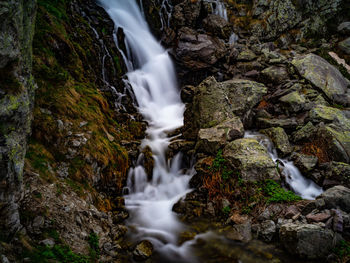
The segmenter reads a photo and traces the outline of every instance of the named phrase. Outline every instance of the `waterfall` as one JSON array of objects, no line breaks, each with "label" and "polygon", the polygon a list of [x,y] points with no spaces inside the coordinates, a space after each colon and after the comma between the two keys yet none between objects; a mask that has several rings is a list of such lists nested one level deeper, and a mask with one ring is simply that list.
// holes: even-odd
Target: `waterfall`
[{"label": "waterfall", "polygon": [[[169,164],[165,156],[169,143],[167,133],[183,125],[184,105],[181,101],[177,84],[175,70],[167,51],[162,47],[152,35],[148,26],[140,10],[136,0],[100,0],[101,4],[113,20],[116,28],[123,28],[125,36],[125,44],[127,51],[124,56],[128,67],[128,81],[134,92],[138,106],[139,111],[148,123],[147,135],[142,143],[142,147],[149,146],[153,152],[154,166],[152,177],[149,181],[143,166],[139,162],[134,168],[130,170],[127,184],[130,192],[125,197],[126,205],[131,214],[131,225],[137,228],[136,238],[149,239],[158,251],[166,253],[175,253],[178,233],[184,229],[172,209],[173,205],[184,195],[189,191],[188,184],[191,175],[184,174],[181,169],[181,155],[175,156]],[[186,254],[181,250],[182,256]]]},{"label": "waterfall", "polygon": [[285,177],[286,182],[296,194],[300,196],[305,199],[313,200],[323,192],[322,188],[320,187],[311,180],[304,177],[299,170],[294,164],[294,163],[285,159],[280,159],[275,148],[273,144],[268,137],[259,133],[255,132],[245,132],[245,138],[253,138],[259,141],[260,144],[266,148],[271,158],[276,164],[280,162],[283,166],[283,173]]}]

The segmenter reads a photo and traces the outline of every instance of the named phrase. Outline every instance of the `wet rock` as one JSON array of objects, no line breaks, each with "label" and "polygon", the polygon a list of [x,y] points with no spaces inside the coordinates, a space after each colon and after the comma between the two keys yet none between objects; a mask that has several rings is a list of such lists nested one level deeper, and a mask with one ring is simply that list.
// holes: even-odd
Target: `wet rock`
[{"label": "wet rock", "polygon": [[151,242],[147,240],[143,240],[145,241],[141,241],[135,248],[133,252],[133,256],[135,260],[140,261],[146,260],[147,259],[151,257],[153,253],[153,246]]},{"label": "wet rock", "polygon": [[260,117],[258,119],[257,117],[257,122],[256,124],[258,128],[263,128],[280,127],[284,129],[294,129],[300,125],[301,123],[301,121],[295,118],[275,119],[274,117],[273,119]]},{"label": "wet rock", "polygon": [[175,51],[177,56],[183,63],[186,67],[193,70],[198,69],[202,69],[207,68],[213,65],[221,58],[226,55],[226,49],[225,45],[223,41],[217,38],[204,34],[199,34],[195,31],[189,28],[183,27],[179,32],[179,41]]},{"label": "wet rock", "polygon": [[316,166],[318,162],[318,158],[316,156],[306,155],[298,153],[293,153],[292,157],[292,161],[293,159],[295,165],[299,168],[302,173],[307,173],[314,169]]},{"label": "wet rock", "polygon": [[275,221],[269,220],[265,220],[267,221],[263,221],[260,226],[259,237],[260,238],[264,241],[267,242],[271,242],[274,237],[274,236],[276,232],[276,226],[274,222]]},{"label": "wet rock", "polygon": [[317,198],[324,199],[326,207],[330,209],[337,208],[339,208],[348,213],[350,212],[350,189],[340,185],[331,188],[326,191],[320,196]]},{"label": "wet rock", "polygon": [[279,101],[282,102],[283,107],[290,112],[298,112],[304,109],[306,105],[306,101],[307,102],[304,96],[297,91],[294,91],[280,98]]},{"label": "wet rock", "polygon": [[231,34],[232,30],[230,23],[223,18],[221,16],[212,14],[212,15],[207,16],[203,21],[203,25],[205,29],[209,32],[213,33],[216,36],[223,39],[228,40]]},{"label": "wet rock", "polygon": [[289,80],[289,75],[285,67],[277,66],[271,66],[265,69],[261,72],[262,74],[267,80],[277,84],[283,83]]},{"label": "wet rock", "polygon": [[234,225],[231,230],[227,233],[225,234],[226,238],[236,241],[240,241],[241,242],[246,243],[252,240],[252,236],[251,225],[250,221],[249,221],[242,224]]},{"label": "wet rock", "polygon": [[266,149],[266,148],[260,145],[257,140],[245,138],[236,140],[230,143],[224,148],[223,155],[225,159],[229,161],[232,166],[240,171],[242,179],[246,181],[258,181],[267,179],[271,179],[278,180],[279,176],[277,172],[275,163],[273,162]]},{"label": "wet rock", "polygon": [[337,31],[342,34],[349,35],[350,35],[350,22],[344,22],[342,23],[338,26]]},{"label": "wet rock", "polygon": [[336,182],[339,182],[336,184],[340,185],[343,185],[347,187],[350,187],[350,165],[345,163],[339,162],[331,162],[324,165],[323,166],[323,167],[325,171],[325,175],[326,179]]},{"label": "wet rock", "polygon": [[349,55],[350,55],[350,37],[338,43],[338,46],[340,50]]},{"label": "wet rock", "polygon": [[277,150],[283,156],[285,156],[291,153],[292,149],[289,142],[288,137],[288,136],[284,130],[283,128],[277,127],[261,130],[259,131],[263,134],[264,134],[270,138]]},{"label": "wet rock", "polygon": [[280,240],[283,245],[288,252],[292,254],[297,255],[303,258],[314,259],[318,258],[322,258],[328,255],[335,246],[335,236],[334,232],[328,229],[324,229],[318,225],[306,224],[300,224],[288,223],[281,226],[279,233]]},{"label": "wet rock", "polygon": [[323,91],[327,98],[333,102],[347,106],[350,102],[350,97],[348,93],[348,86],[350,83],[350,81],[343,77],[339,70],[337,69],[322,58],[316,55],[312,54],[308,54],[308,55],[295,58],[292,63],[298,71],[301,76],[308,80],[314,85]]},{"label": "wet rock", "polygon": [[229,119],[218,125],[211,128],[204,129],[200,129],[198,135],[198,142],[196,148],[201,151],[215,155],[219,149],[223,147],[227,143],[233,140],[244,137],[244,130],[243,125],[240,119],[237,117],[235,118]]}]

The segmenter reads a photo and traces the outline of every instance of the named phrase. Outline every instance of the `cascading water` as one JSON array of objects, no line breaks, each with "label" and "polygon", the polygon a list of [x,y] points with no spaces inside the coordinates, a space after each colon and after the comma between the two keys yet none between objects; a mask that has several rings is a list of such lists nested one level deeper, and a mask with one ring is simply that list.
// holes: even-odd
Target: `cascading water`
[{"label": "cascading water", "polygon": [[246,132],[245,137],[248,138],[253,138],[259,141],[260,144],[264,146],[267,150],[270,156],[275,163],[281,163],[283,167],[283,173],[285,177],[287,183],[297,195],[301,196],[303,199],[307,199],[311,200],[316,198],[318,196],[323,192],[322,188],[317,185],[311,180],[304,177],[296,166],[290,161],[283,159],[278,158],[277,152],[269,138],[264,135],[260,134],[256,132]]},{"label": "cascading water", "polygon": [[[213,14],[217,15],[223,18],[227,21],[228,21],[227,9],[225,3],[219,0],[205,0],[212,5],[211,6],[211,7],[213,11]],[[229,39],[229,43],[232,44],[233,44],[238,41],[238,36],[233,32],[230,37]]]},{"label": "cascading water", "polygon": [[148,123],[147,136],[142,143],[142,147],[149,146],[153,152],[154,164],[152,179],[149,181],[141,164],[130,170],[128,181],[129,194],[125,198],[127,207],[131,213],[132,220],[131,224],[137,228],[136,238],[150,239],[158,251],[168,253],[176,251],[177,235],[184,228],[172,211],[173,205],[184,195],[188,192],[189,175],[183,174],[180,167],[181,159],[179,155],[173,158],[171,163],[167,162],[165,155],[169,143],[168,132],[183,125],[183,118],[184,106],[180,99],[174,67],[168,54],[160,45],[152,35],[144,18],[135,0],[100,0],[100,2],[115,23],[116,29],[122,27],[125,35],[125,45],[127,49],[126,62],[128,69],[127,77],[136,97],[138,108]]}]

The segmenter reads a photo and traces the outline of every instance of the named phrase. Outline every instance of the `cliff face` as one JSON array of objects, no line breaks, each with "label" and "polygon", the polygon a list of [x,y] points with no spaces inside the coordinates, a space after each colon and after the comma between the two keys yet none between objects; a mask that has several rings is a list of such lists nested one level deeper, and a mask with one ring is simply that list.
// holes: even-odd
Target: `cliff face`
[{"label": "cliff face", "polygon": [[36,0],[13,0],[11,1],[0,1],[0,113],[0,232],[5,236],[11,235],[18,230],[20,226],[17,202],[21,194],[22,175],[27,142],[26,144],[27,135],[30,133],[31,114],[34,97],[35,84],[32,74],[32,43],[34,32],[34,26],[36,7]]}]

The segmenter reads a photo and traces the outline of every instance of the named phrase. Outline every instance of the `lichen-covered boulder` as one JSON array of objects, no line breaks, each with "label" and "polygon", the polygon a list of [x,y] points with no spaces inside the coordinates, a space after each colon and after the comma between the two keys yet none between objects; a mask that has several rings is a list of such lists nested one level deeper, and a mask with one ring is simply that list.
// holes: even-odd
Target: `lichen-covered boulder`
[{"label": "lichen-covered boulder", "polygon": [[200,129],[198,135],[198,142],[196,147],[198,151],[201,151],[215,155],[219,149],[223,147],[227,143],[233,140],[244,137],[244,129],[243,125],[241,121],[238,117],[235,117],[227,120],[220,124],[213,127],[204,129]]},{"label": "lichen-covered boulder", "polygon": [[343,130],[349,130],[350,132],[350,118],[347,117],[346,112],[343,111],[339,109],[325,106],[321,105],[318,105],[309,111],[309,118],[312,122],[317,123],[321,122],[328,123],[332,123],[337,126]]},{"label": "lichen-covered boulder", "polygon": [[195,88],[192,105],[186,109],[184,116],[185,120],[184,135],[189,138],[196,138],[199,129],[210,128],[215,126],[229,119],[235,118],[236,116],[240,117],[243,122],[250,113],[253,107],[257,105],[261,100],[263,96],[267,94],[267,88],[262,84],[253,81],[238,79],[234,79],[223,82],[217,82],[214,77],[209,77]]},{"label": "lichen-covered boulder", "polygon": [[291,148],[288,138],[288,136],[282,127],[272,127],[272,128],[261,130],[259,131],[263,134],[269,137],[272,141],[278,152],[284,156],[290,154],[292,150],[292,146]]},{"label": "lichen-covered boulder", "polygon": [[314,169],[316,166],[318,162],[318,158],[316,156],[300,154],[301,153],[293,153],[292,157],[292,161],[293,159],[295,165],[300,169],[302,173],[307,173]]},{"label": "lichen-covered boulder", "polygon": [[223,154],[224,158],[229,162],[231,166],[238,170],[243,180],[248,181],[259,181],[267,179],[279,180],[279,176],[275,164],[269,155],[265,147],[259,144],[258,140],[247,138],[242,138],[234,141],[226,145],[224,149]]},{"label": "lichen-covered boulder", "polygon": [[336,244],[336,239],[335,235],[333,231],[329,229],[325,229],[317,225],[309,224],[302,224],[288,223],[281,226],[279,233],[280,240],[285,249],[290,253],[298,256],[304,258],[312,259],[323,258],[329,254]]},{"label": "lichen-covered boulder", "polygon": [[298,91],[294,91],[280,98],[279,101],[282,102],[283,107],[290,112],[298,112],[304,109],[307,102],[307,101],[304,95],[299,93]]},{"label": "lichen-covered boulder", "polygon": [[264,77],[268,80],[274,83],[279,84],[288,81],[289,77],[289,75],[286,68],[281,66],[271,66],[265,69],[261,72]]},{"label": "lichen-covered boulder", "polygon": [[350,105],[350,94],[348,94],[348,88],[350,84],[350,81],[343,77],[339,70],[337,69],[322,58],[314,54],[308,54],[308,55],[297,57],[291,62],[295,67],[301,76],[309,81],[324,92],[328,99],[335,103],[343,105]]}]

